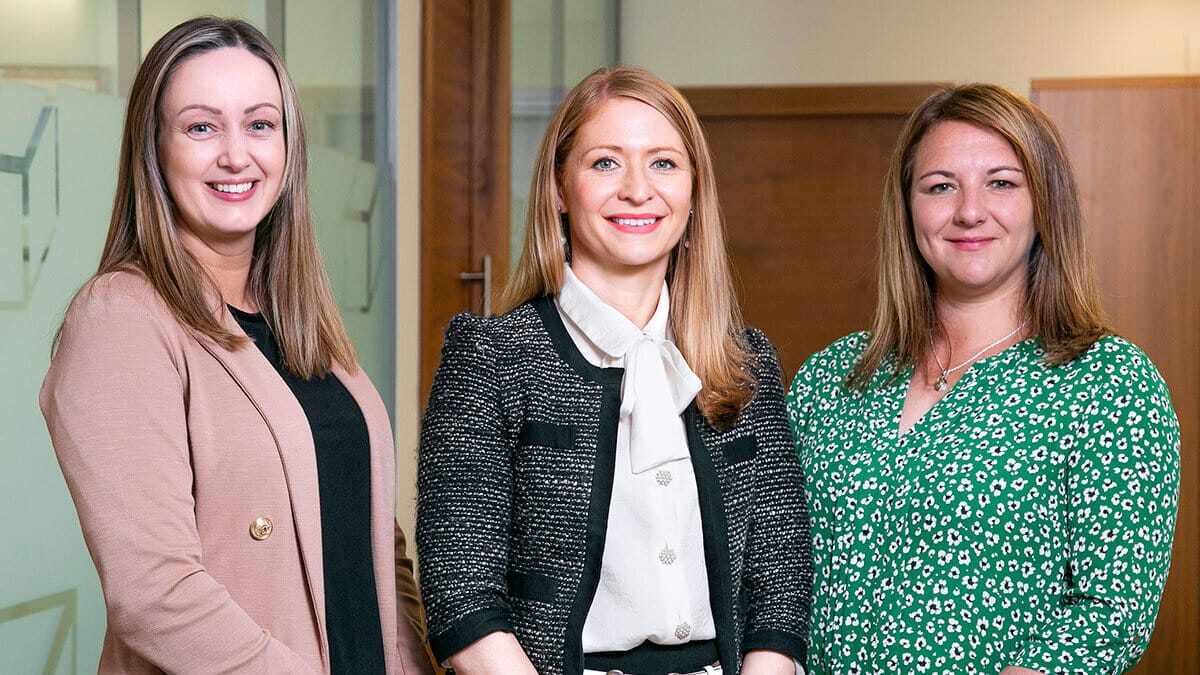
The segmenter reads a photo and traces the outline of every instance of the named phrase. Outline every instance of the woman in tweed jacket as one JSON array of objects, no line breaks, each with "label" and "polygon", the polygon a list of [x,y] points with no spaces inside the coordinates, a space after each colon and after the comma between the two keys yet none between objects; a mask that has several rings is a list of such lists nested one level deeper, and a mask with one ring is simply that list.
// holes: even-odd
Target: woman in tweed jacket
[{"label": "woman in tweed jacket", "polygon": [[535,167],[523,255],[507,290],[507,313],[498,317],[457,316],[449,328],[422,429],[417,538],[433,653],[461,673],[697,672],[756,675],[796,673],[807,649],[812,574],[808,516],[801,476],[786,423],[780,372],[773,348],[759,331],[743,328],[732,289],[709,151],[694,114],[679,92],[644,70],[622,67],[594,72],[569,93],[547,129]]}]

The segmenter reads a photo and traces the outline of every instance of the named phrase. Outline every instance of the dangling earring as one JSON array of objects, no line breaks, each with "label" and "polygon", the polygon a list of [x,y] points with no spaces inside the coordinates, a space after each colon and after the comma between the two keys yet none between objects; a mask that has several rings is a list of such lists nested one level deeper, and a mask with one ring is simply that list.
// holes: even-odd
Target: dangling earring
[{"label": "dangling earring", "polygon": [[569,264],[572,258],[569,236],[569,220],[567,212],[560,212],[560,242],[563,248],[565,261]]},{"label": "dangling earring", "polygon": [[687,225],[685,227],[685,231],[682,244],[684,248],[690,248],[689,233],[691,222],[694,215],[694,210],[689,208],[689,213]]}]

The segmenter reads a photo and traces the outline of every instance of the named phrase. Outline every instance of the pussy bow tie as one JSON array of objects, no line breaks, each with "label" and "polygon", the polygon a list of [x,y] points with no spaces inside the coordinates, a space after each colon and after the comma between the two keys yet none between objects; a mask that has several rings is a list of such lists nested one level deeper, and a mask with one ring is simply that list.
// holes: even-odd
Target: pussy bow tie
[{"label": "pussy bow tie", "polygon": [[701,389],[701,382],[685,361],[683,356],[673,343],[642,333],[625,352],[625,372],[623,380],[620,415],[629,418],[630,457],[632,473],[638,474],[667,462],[689,457],[684,427],[677,420]]}]

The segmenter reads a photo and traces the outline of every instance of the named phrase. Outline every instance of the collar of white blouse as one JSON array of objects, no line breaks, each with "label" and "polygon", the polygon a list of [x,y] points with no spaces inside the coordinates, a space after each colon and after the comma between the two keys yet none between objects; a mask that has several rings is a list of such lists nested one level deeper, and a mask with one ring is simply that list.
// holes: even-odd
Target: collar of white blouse
[{"label": "collar of white blouse", "polygon": [[688,457],[686,437],[679,417],[701,389],[701,382],[669,337],[669,293],[664,281],[656,310],[644,329],[640,329],[616,309],[606,303],[574,275],[569,265],[564,268],[564,284],[557,298],[559,308],[595,347],[612,359],[622,362],[625,372],[622,383],[620,415],[628,423],[632,472],[638,474],[667,462]]}]

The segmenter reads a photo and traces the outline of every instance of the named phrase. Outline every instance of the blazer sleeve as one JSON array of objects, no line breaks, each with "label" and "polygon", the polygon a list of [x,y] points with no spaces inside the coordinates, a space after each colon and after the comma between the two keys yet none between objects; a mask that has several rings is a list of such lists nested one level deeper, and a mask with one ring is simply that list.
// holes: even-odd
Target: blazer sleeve
[{"label": "blazer sleeve", "polygon": [[395,521],[395,571],[397,598],[397,606],[398,648],[402,655],[405,664],[409,666],[408,674],[432,675],[433,671],[432,664],[425,650],[427,639],[424,608],[422,604],[415,578],[413,561],[407,556],[407,544],[405,534]]},{"label": "blazer sleeve", "polygon": [[503,428],[496,351],[486,327],[489,320],[464,314],[455,317],[447,331],[440,364],[435,376],[421,431],[418,477],[417,545],[421,564],[421,592],[426,605],[431,649],[440,663],[487,634],[498,631],[513,632],[507,592],[508,540],[511,522],[512,484],[511,447]]},{"label": "blazer sleeve", "polygon": [[813,574],[810,523],[803,476],[796,455],[786,419],[780,369],[774,349],[761,333],[752,330],[748,338],[758,356],[756,400],[752,404],[758,447],[752,518],[745,555],[743,582],[748,595],[747,622],[742,650],[767,649],[780,652],[802,663],[806,657],[811,614]]},{"label": "blazer sleeve", "polygon": [[226,589],[206,571],[195,519],[186,411],[187,383],[180,348],[173,342],[180,331],[160,325],[161,313],[148,306],[152,299],[120,293],[94,284],[82,290],[69,312],[39,399],[57,457],[78,512],[84,538],[98,571],[106,604],[109,630],[142,657],[168,673],[213,672],[312,673],[311,665],[261,627],[231,598]]}]

